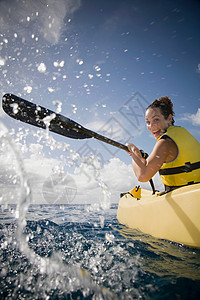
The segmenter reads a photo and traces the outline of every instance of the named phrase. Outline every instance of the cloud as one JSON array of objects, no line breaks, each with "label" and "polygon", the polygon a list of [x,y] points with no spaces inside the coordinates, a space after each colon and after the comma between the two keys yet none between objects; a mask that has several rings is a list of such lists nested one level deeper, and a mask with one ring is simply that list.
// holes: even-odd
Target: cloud
[{"label": "cloud", "polygon": [[[1,198],[11,203],[15,203],[19,201],[21,185],[22,185],[20,172],[21,168],[17,167],[21,161],[31,189],[32,199],[32,204],[65,204],[70,202],[85,204],[97,204],[97,207],[101,206],[106,207],[113,203],[118,203],[121,192],[126,192],[130,190],[139,183],[133,172],[131,162],[127,164],[118,158],[112,158],[101,166],[99,159],[92,156],[85,158],[81,158],[77,155],[76,161],[72,157],[67,158],[76,164],[70,168],[66,166],[66,160],[61,156],[57,159],[45,156],[43,146],[37,143],[30,144],[26,151],[20,151],[21,155],[25,154],[25,158],[19,162],[16,154],[15,147],[13,148],[8,139],[6,144],[5,142],[0,144],[0,160],[1,164],[0,181],[1,190],[5,197]],[[142,188],[150,189],[149,182],[141,184]],[[156,188],[160,188],[158,177],[155,181]],[[17,150],[20,148],[20,143],[15,144]]]},{"label": "cloud", "polygon": [[4,0],[0,2],[0,23],[1,33],[10,32],[14,32],[18,34],[24,38],[29,38],[33,35],[37,36],[38,35],[42,34],[43,38],[49,43],[54,45],[58,43],[64,28],[66,26],[65,22],[65,18],[68,17],[69,18],[76,10],[80,8],[81,3],[80,0],[47,0],[37,1],[33,0],[25,1],[8,0]]},{"label": "cloud", "polygon": [[200,126],[200,109],[199,107],[196,113],[197,114],[190,114],[188,113],[184,114],[184,116],[180,119],[186,121],[193,123],[191,124],[195,126]]},{"label": "cloud", "polygon": [[105,120],[98,120],[94,119],[96,120],[91,121],[87,123],[86,123],[85,127],[90,128],[90,129],[95,131],[99,131],[101,127],[103,127],[105,123]]},{"label": "cloud", "polygon": [[132,184],[136,184],[136,179],[133,173],[131,164],[127,165],[118,158],[111,158],[108,162],[104,164],[102,168],[97,165],[88,163],[81,163],[75,170],[73,177],[76,181],[81,190],[85,191],[85,188],[91,189],[95,189],[99,187],[102,182],[109,188],[111,192],[116,191],[119,193],[132,187]]},{"label": "cloud", "polygon": [[[101,167],[98,161],[90,162],[89,157],[86,163],[81,162],[73,171],[65,173],[60,173],[60,181],[56,183],[55,187],[50,186],[49,195],[49,203],[52,203],[52,196],[55,197],[54,201],[58,204],[66,204],[69,198],[69,193],[73,192],[75,195],[72,203],[79,203],[83,204],[87,203],[92,204],[103,204],[109,205],[109,203],[118,203],[121,192],[126,192],[130,190],[139,183],[133,172],[131,163],[128,165],[118,158],[113,158]],[[41,159],[32,157],[31,159],[25,161],[25,166],[33,192],[33,203],[48,203],[48,190],[46,183],[57,174],[53,169],[61,164],[58,160],[45,158]],[[155,179],[156,188],[162,189],[159,177],[158,175]],[[151,189],[149,183],[142,184],[143,188]],[[66,188],[66,181],[71,181],[72,188],[70,188],[70,183]],[[44,184],[46,194],[44,199]],[[63,191],[65,191],[65,197],[63,197]],[[76,187],[76,194],[74,191],[74,187]]]},{"label": "cloud", "polygon": [[200,73],[200,64],[198,64],[196,72],[199,73]]},{"label": "cloud", "polygon": [[97,119],[86,124],[85,128],[86,127],[111,139],[118,141],[125,141],[132,137],[133,137],[133,133],[131,131],[129,132],[126,128],[126,124],[118,120],[118,118],[112,116],[106,120],[97,120]]},{"label": "cloud", "polygon": [[[29,184],[31,188],[32,202],[34,204],[66,204],[70,201],[75,204],[79,203],[96,205],[97,208],[102,206],[107,207],[112,203],[118,203],[120,197],[120,193],[127,192],[139,183],[133,172],[131,163],[127,165],[118,158],[113,158],[101,168],[98,166],[86,163],[81,163],[74,171],[65,173],[54,172],[55,170],[60,164],[59,160],[36,156],[33,156],[28,159],[24,159],[24,168],[26,172]],[[4,165],[1,170],[0,175],[3,190],[2,191],[7,197],[9,203],[15,203],[18,199],[20,195],[20,184],[15,183],[15,178],[19,178],[19,175],[16,171],[13,175],[11,171]],[[159,177],[157,177],[155,181],[156,188],[160,188]],[[143,188],[150,189],[149,182],[141,185]],[[12,190],[14,194],[12,196]],[[16,192],[18,195],[16,198]]]}]

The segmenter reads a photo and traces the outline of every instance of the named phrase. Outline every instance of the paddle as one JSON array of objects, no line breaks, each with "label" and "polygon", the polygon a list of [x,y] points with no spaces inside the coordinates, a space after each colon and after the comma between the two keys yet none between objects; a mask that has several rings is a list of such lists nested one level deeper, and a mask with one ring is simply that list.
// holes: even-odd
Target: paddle
[{"label": "paddle", "polygon": [[[128,152],[128,147],[122,144],[88,129],[68,118],[43,107],[35,104],[12,94],[5,94],[3,97],[2,106],[4,111],[11,117],[21,121],[44,129],[48,127],[49,130],[53,132],[70,138],[79,139],[94,138],[102,141],[124,150]],[[154,185],[152,179],[149,180],[150,184],[154,194],[155,192]],[[146,159],[149,155],[142,150],[140,150],[142,155]]]},{"label": "paddle", "polygon": [[75,139],[79,139],[94,138],[102,141],[124,150],[128,151],[127,146],[113,140],[88,129],[68,118],[43,107],[35,104],[12,94],[5,94],[3,97],[2,106],[4,111],[11,117],[21,121],[44,129],[48,126],[48,129],[53,132],[67,137]]}]

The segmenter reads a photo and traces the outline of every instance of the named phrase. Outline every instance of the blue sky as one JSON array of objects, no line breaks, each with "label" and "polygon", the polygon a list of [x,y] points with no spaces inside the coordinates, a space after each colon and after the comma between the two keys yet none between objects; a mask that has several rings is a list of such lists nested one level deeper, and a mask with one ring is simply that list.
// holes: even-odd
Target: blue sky
[{"label": "blue sky", "polygon": [[[121,0],[97,1],[93,0],[52,0],[28,1],[2,0],[0,4],[0,26],[1,30],[0,41],[0,66],[1,72],[0,85],[1,95],[7,92],[13,93],[34,102],[54,110],[58,109],[62,103],[61,113],[89,128],[121,142],[131,141],[144,150],[150,153],[155,142],[145,128],[144,117],[145,108],[155,99],[167,95],[171,98],[174,104],[176,125],[185,126],[200,141],[200,65],[199,48],[200,44],[199,25],[199,1],[177,0],[173,1]],[[113,157],[120,159],[122,163],[131,164],[130,159],[124,151],[92,140],[76,141],[53,135],[54,139],[59,143],[67,143],[73,151],[80,153],[85,149],[85,155],[91,151],[100,157],[105,165]],[[1,119],[10,131],[14,128],[16,136],[20,128],[31,130],[24,140],[24,145],[41,144],[34,135],[34,129],[27,125],[12,120],[1,111]],[[57,150],[52,152],[50,146],[45,147],[44,142],[43,147],[44,154],[50,159],[59,159],[62,154]],[[28,150],[22,154],[27,158]]]}]

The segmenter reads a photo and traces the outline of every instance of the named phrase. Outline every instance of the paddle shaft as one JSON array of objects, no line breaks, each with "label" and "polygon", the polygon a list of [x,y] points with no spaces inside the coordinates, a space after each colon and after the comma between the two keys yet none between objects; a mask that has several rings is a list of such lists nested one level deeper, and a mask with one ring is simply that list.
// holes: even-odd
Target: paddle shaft
[{"label": "paddle shaft", "polygon": [[80,128],[80,132],[88,135],[91,137],[99,140],[112,145],[121,149],[126,150],[124,151],[129,151],[127,146],[124,145],[118,142],[106,137],[95,132],[88,129],[85,129],[87,128],[81,126]]}]

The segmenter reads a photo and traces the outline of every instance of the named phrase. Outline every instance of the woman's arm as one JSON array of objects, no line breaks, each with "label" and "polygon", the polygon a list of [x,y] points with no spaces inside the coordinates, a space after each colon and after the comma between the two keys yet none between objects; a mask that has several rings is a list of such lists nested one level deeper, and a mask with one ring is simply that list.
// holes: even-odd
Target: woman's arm
[{"label": "woman's arm", "polygon": [[128,155],[132,156],[132,163],[134,172],[139,181],[144,182],[146,182],[150,180],[156,173],[161,167],[163,163],[167,161],[171,161],[175,159],[178,153],[178,150],[175,143],[170,139],[160,139],[155,145],[152,152],[146,160],[143,159],[139,150],[134,144],[127,144],[127,145],[130,151]]}]

